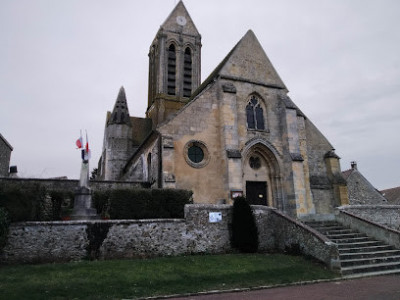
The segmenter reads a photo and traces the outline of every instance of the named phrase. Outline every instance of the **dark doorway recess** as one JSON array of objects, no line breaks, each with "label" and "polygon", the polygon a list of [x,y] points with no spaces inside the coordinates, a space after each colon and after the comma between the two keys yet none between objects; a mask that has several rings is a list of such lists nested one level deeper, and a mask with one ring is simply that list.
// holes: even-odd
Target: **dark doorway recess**
[{"label": "dark doorway recess", "polygon": [[268,205],[267,196],[267,183],[263,181],[246,181],[246,197],[250,205],[263,205],[267,206]]}]

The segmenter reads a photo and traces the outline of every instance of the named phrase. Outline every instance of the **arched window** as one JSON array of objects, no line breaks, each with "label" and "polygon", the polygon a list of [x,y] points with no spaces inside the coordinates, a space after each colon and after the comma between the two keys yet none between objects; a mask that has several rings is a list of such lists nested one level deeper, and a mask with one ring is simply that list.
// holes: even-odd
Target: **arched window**
[{"label": "arched window", "polygon": [[175,95],[176,85],[176,58],[175,45],[171,44],[168,49],[168,83],[167,87],[169,96],[170,95]]},{"label": "arched window", "polygon": [[259,99],[255,96],[252,96],[246,107],[247,122],[247,126],[249,129],[253,129],[264,130],[265,128],[263,110],[263,108],[261,107]]},{"label": "arched window", "polygon": [[184,97],[190,97],[192,90],[192,61],[191,50],[188,46],[185,50],[184,57],[184,65],[183,94]]}]

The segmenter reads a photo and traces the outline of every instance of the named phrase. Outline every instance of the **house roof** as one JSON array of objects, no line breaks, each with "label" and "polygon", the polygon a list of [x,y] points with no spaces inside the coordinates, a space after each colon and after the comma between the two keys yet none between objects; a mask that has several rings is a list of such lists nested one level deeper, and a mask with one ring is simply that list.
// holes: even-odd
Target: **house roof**
[{"label": "house roof", "polygon": [[344,178],[345,179],[347,180],[350,175],[351,175],[354,170],[355,169],[349,169],[344,171],[343,170],[342,175]]},{"label": "house roof", "polygon": [[9,147],[12,152],[13,150],[13,148],[9,143],[2,135],[0,132],[0,140],[2,140],[3,141],[5,145]]},{"label": "house roof", "polygon": [[400,186],[398,187],[382,190],[380,191],[385,198],[387,199],[390,204],[396,204],[400,205]]}]

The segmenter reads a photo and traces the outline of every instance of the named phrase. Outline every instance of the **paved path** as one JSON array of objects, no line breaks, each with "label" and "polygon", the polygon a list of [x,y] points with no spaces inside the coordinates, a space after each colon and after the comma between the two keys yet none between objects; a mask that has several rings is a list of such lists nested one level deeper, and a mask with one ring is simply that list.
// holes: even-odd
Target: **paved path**
[{"label": "paved path", "polygon": [[210,295],[192,296],[181,298],[174,298],[172,299],[213,300],[259,300],[257,299],[277,300],[342,300],[400,300],[400,275],[392,275],[390,276],[382,276],[358,279],[329,282],[320,283],[298,286],[281,287],[243,292],[214,294]]}]

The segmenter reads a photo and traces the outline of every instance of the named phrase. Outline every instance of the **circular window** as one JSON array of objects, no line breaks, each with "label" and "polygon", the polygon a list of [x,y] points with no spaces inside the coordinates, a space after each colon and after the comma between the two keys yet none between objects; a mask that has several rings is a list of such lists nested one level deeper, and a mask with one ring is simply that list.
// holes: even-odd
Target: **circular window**
[{"label": "circular window", "polygon": [[249,164],[251,168],[256,170],[260,168],[261,166],[261,161],[259,157],[257,157],[251,156],[249,160]]},{"label": "circular window", "polygon": [[195,145],[192,145],[188,150],[188,156],[190,160],[194,163],[200,163],[204,158],[204,154],[203,150],[199,147]]},{"label": "circular window", "polygon": [[196,168],[200,168],[203,167],[208,164],[209,160],[209,154],[207,148],[205,144],[199,141],[190,141],[185,145],[184,152],[186,162],[191,166]]}]

